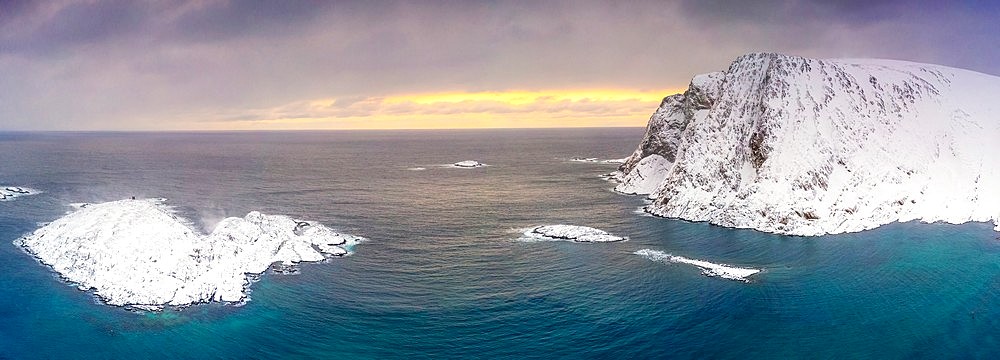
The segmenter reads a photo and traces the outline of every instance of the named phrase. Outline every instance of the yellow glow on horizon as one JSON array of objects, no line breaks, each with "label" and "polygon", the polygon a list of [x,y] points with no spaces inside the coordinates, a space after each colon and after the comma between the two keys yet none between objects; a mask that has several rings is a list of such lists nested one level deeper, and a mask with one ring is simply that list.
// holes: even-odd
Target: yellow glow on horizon
[{"label": "yellow glow on horizon", "polygon": [[636,90],[621,89],[567,89],[561,90],[524,90],[477,92],[453,92],[402,94],[371,97],[317,99],[293,103],[270,109],[262,109],[249,113],[236,112],[229,117],[238,119],[226,121],[208,118],[198,123],[201,129],[407,129],[510,128],[595,127],[645,126],[648,119],[665,96],[680,93],[682,89]]},{"label": "yellow glow on horizon", "polygon": [[595,118],[558,118],[546,119],[502,116],[487,114],[474,118],[458,119],[446,116],[420,115],[392,115],[372,117],[320,118],[270,119],[272,120],[230,122],[198,127],[202,130],[382,130],[405,129],[490,129],[513,128],[562,128],[585,127],[640,127],[646,125],[649,113],[638,122],[635,116],[615,116]]}]

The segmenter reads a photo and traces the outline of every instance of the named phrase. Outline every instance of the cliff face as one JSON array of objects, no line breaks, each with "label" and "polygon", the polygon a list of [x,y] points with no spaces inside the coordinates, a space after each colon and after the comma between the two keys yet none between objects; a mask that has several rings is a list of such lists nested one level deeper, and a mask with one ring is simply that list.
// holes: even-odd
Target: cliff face
[{"label": "cliff face", "polygon": [[638,148],[626,160],[614,177],[621,183],[616,187],[616,191],[629,194],[652,194],[664,180],[667,173],[664,169],[668,169],[676,160],[681,147],[682,133],[691,122],[703,120],[719,96],[720,84],[726,74],[720,72],[695,76],[685,93],[668,96],[661,102],[660,106],[651,117],[647,127],[647,131]]},{"label": "cliff face", "polygon": [[954,222],[1000,220],[1000,106],[1000,77],[940,66],[887,60],[819,60],[775,54],[749,54],[736,59],[726,71],[696,76],[685,93],[666,97],[651,118],[644,139],[615,175],[621,184],[615,189],[624,193],[647,194],[656,200],[645,209],[655,215],[784,234],[811,235],[860,231],[896,221],[920,220]]}]

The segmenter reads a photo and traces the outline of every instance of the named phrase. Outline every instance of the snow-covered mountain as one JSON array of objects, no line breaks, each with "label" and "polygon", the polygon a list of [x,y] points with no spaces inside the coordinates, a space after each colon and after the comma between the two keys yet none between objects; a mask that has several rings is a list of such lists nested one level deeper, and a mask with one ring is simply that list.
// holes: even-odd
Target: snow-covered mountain
[{"label": "snow-covered mountain", "polygon": [[776,54],[757,53],[738,57],[726,71],[695,76],[686,92],[665,98],[650,120],[646,134],[638,148],[614,174],[622,193],[647,194],[654,200],[645,210],[655,215],[784,234],[813,235],[861,231],[892,222],[913,220],[950,222],[991,221],[1000,224],[1000,77],[942,66],[889,60],[855,59],[820,60]]}]

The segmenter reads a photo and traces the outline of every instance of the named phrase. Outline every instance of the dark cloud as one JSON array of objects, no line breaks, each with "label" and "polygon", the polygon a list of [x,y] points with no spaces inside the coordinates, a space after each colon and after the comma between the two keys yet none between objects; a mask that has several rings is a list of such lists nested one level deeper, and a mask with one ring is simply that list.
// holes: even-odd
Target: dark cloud
[{"label": "dark cloud", "polygon": [[319,15],[335,9],[340,10],[333,2],[313,0],[285,0],[279,1],[257,0],[223,1],[213,2],[184,13],[171,23],[168,32],[184,40],[197,41],[216,41],[249,36],[285,36],[298,33],[307,25],[311,24]]},{"label": "dark cloud", "polygon": [[34,10],[40,3],[29,0],[6,0],[0,3],[0,26],[16,18]]},{"label": "dark cloud", "polygon": [[[94,3],[71,3],[61,7],[50,13],[45,13],[43,6],[12,5],[14,16],[5,19],[2,24],[5,35],[0,37],[0,53],[35,53],[46,54],[65,47],[112,40],[126,34],[138,31],[145,17],[142,7],[128,1],[103,1]],[[38,18],[38,24],[31,24],[29,19],[19,19],[24,21],[18,22],[18,16],[29,18]]]},{"label": "dark cloud", "polygon": [[923,14],[935,14],[948,10],[949,3],[939,1],[889,0],[876,1],[866,0],[772,0],[746,1],[707,0],[683,0],[680,9],[686,14],[698,19],[711,22],[721,22],[730,21],[747,22],[762,25],[781,25],[814,23],[859,26],[885,21],[893,21],[905,17]]}]

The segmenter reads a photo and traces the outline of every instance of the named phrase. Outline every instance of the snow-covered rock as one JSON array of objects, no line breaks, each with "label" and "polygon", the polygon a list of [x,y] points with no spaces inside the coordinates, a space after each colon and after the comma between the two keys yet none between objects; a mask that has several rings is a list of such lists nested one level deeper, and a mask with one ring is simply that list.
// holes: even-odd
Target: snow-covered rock
[{"label": "snow-covered rock", "polygon": [[628,240],[627,238],[613,235],[599,229],[584,226],[566,225],[544,225],[526,229],[523,233],[522,241],[566,241],[596,243],[597,242],[615,242]]},{"label": "snow-covered rock", "polygon": [[76,284],[83,290],[93,289],[97,295],[112,305],[129,305],[147,308],[168,305],[178,306],[211,301],[237,302],[246,299],[249,275],[264,273],[274,262],[289,266],[296,263],[320,261],[330,256],[347,256],[349,248],[364,238],[336,232],[320,224],[294,220],[290,217],[251,212],[243,218],[230,217],[219,222],[213,232],[207,235],[199,233],[160,202],[153,200],[122,200],[106,203],[87,205],[19,239],[18,243],[43,263],[49,265],[65,279]]},{"label": "snow-covered rock", "polygon": [[667,97],[650,119],[644,139],[613,177],[621,182],[620,192],[646,194],[657,199],[644,210],[655,215],[783,234],[812,235],[861,231],[892,222],[913,220],[950,222],[995,221],[1000,232],[1000,104],[1000,77],[941,66],[889,60],[853,59],[821,60],[775,54],[749,54],[736,59],[726,71],[695,76],[686,92]]},{"label": "snow-covered rock", "polygon": [[474,160],[466,160],[464,161],[457,162],[452,165],[452,166],[460,168],[477,168],[486,166],[487,165]]},{"label": "snow-covered rock", "polygon": [[635,252],[634,254],[642,256],[652,261],[671,263],[680,263],[692,265],[702,269],[702,274],[711,277],[718,277],[731,280],[746,282],[750,282],[750,276],[762,271],[758,269],[734,267],[722,264],[717,264],[701,260],[697,260],[673,255],[660,251],[648,249],[643,249]]},{"label": "snow-covered rock", "polygon": [[4,201],[11,200],[17,197],[37,194],[39,191],[29,188],[20,187],[12,186],[0,186],[0,201]]}]

